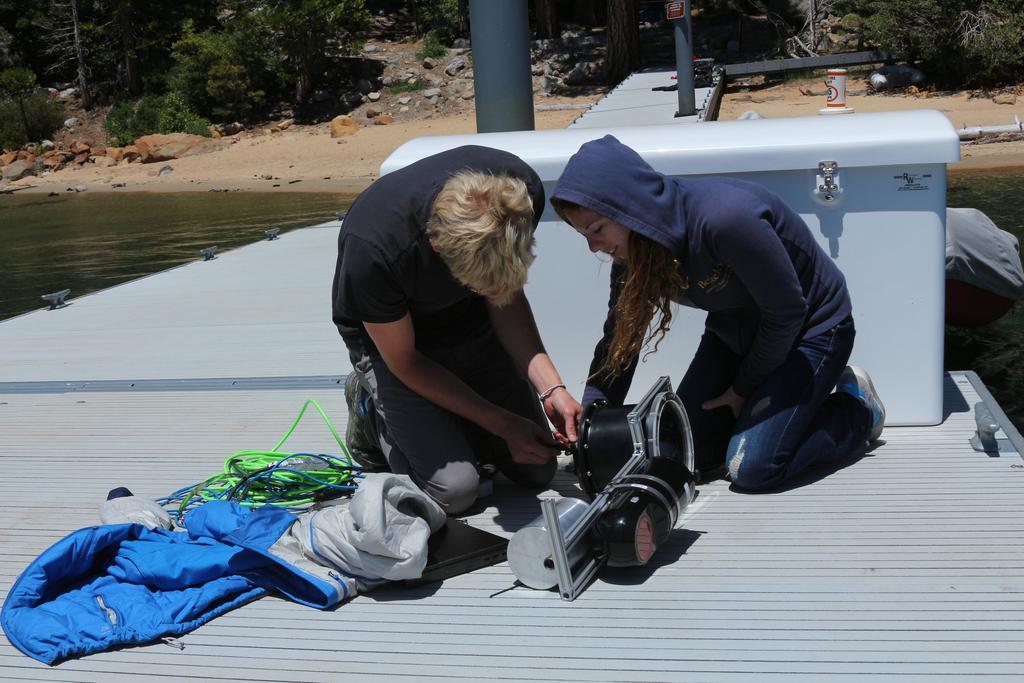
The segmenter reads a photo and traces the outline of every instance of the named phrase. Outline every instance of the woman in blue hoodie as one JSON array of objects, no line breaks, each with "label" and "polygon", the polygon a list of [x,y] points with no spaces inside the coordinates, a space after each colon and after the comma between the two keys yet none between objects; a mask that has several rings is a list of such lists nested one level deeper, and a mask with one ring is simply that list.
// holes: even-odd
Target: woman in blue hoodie
[{"label": "woman in blue hoodie", "polygon": [[[671,302],[708,310],[704,336],[677,390],[691,421],[698,466],[705,474],[725,464],[734,484],[753,491],[775,488],[812,465],[838,463],[881,435],[885,411],[865,371],[846,367],[855,336],[851,304],[843,275],[815,241],[807,225],[780,198],[757,184],[729,178],[684,179],[664,176],[611,135],[585,144],[569,161],[551,196],[559,215],[586,238],[591,251],[608,253],[614,260],[608,318],[594,354],[583,404],[603,399],[613,406],[623,404],[644,342],[659,342],[672,322]],[[647,338],[648,326],[658,315],[652,339]]]}]

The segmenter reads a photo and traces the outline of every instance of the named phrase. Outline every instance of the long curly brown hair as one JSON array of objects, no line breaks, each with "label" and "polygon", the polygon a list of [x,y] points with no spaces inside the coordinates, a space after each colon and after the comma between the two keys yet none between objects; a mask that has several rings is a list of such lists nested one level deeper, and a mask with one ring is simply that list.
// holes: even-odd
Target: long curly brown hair
[{"label": "long curly brown hair", "polygon": [[[637,233],[631,232],[625,273],[614,309],[616,321],[614,332],[604,363],[595,374],[613,379],[621,374],[639,354],[642,348],[653,341],[653,346],[647,354],[653,353],[669,330],[672,320],[671,299],[686,288],[686,282],[680,270],[678,262],[667,248]],[[656,312],[659,316],[657,326],[648,332]]]}]

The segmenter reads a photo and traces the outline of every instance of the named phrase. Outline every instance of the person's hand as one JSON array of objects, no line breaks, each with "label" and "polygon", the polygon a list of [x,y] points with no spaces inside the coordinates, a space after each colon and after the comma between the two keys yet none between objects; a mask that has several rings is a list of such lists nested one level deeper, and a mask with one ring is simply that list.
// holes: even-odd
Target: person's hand
[{"label": "person's hand", "polygon": [[738,394],[730,386],[723,394],[716,398],[707,401],[702,404],[703,410],[711,410],[723,406],[728,406],[731,410],[734,417],[737,417],[746,399]]},{"label": "person's hand", "polygon": [[549,431],[541,427],[533,421],[511,413],[499,436],[507,443],[512,460],[518,464],[529,465],[544,465],[556,456],[559,449],[559,443],[553,439]]},{"label": "person's hand", "polygon": [[554,437],[562,445],[577,442],[577,426],[583,409],[580,403],[563,387],[554,391],[543,403],[544,410],[549,419],[556,429]]}]

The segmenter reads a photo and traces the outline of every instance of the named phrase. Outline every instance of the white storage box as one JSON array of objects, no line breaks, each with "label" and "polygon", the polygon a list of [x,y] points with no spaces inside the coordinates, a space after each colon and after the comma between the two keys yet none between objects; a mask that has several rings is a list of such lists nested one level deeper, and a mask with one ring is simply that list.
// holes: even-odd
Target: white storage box
[{"label": "white storage box", "polygon": [[[654,168],[671,176],[728,175],[758,182],[779,194],[804,218],[819,241],[844,272],[850,288],[858,334],[851,362],[868,368],[887,407],[889,425],[932,425],[942,421],[946,163],[959,161],[959,140],[951,123],[937,111],[906,112],[591,129],[575,129],[418,138],[400,147],[381,165],[383,174],[445,149],[472,143],[515,152],[539,173],[549,193],[569,157],[585,142],[610,133],[639,152]],[[537,255],[527,290],[546,347],[574,394],[579,397],[607,309],[609,268],[588,251],[585,241],[558,219],[548,205],[537,233]],[[629,401],[638,398],[660,374],[668,374],[678,383],[690,361],[703,328],[704,312],[683,307],[674,319],[673,330],[655,354],[639,367]],[[820,190],[826,179],[820,163],[835,162],[834,190]]]}]

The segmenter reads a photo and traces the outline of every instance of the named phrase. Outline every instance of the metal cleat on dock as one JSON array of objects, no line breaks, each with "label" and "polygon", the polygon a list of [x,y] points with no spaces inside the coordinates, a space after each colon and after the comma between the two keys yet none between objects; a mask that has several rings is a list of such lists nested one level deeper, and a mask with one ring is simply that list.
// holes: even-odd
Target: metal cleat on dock
[{"label": "metal cleat on dock", "polygon": [[48,302],[49,306],[48,310],[54,310],[66,306],[65,300],[66,296],[70,293],[71,289],[64,289],[57,292],[48,294],[41,295],[42,299]]},{"label": "metal cleat on dock", "polygon": [[268,241],[273,241],[279,238],[278,237],[280,232],[280,228],[271,228],[264,231]]},{"label": "metal cleat on dock", "polygon": [[970,439],[970,443],[973,449],[978,452],[994,453],[998,454],[1000,450],[999,444],[995,434],[1000,429],[1000,425],[990,409],[984,402],[977,402],[974,407],[976,427],[976,433]]},{"label": "metal cleat on dock", "polygon": [[202,260],[205,261],[213,260],[218,249],[218,248],[215,244],[214,246],[208,247],[201,250]]}]

